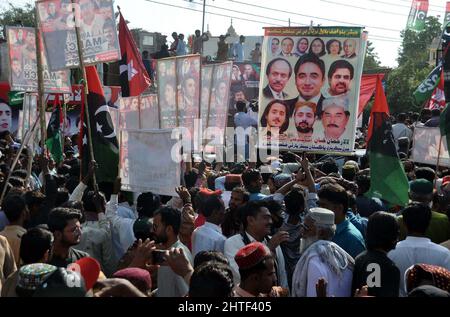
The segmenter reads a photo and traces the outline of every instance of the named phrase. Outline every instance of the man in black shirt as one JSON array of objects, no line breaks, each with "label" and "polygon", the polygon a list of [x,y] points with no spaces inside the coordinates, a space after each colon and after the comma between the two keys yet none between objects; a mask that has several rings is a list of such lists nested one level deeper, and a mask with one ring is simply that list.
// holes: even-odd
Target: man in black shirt
[{"label": "man in black shirt", "polygon": [[80,243],[81,235],[81,227],[80,220],[82,215],[77,209],[69,208],[63,208],[59,207],[52,210],[49,215],[48,224],[49,230],[54,234],[54,241],[52,251],[52,256],[49,264],[59,267],[66,267],[71,264],[84,257],[89,257],[88,253],[75,249],[72,247]]},{"label": "man in black shirt", "polygon": [[399,297],[400,272],[393,261],[388,258],[387,254],[390,250],[394,249],[399,235],[399,226],[394,215],[379,211],[370,216],[367,227],[366,238],[367,251],[365,251],[356,257],[355,262],[355,266],[353,274],[352,291],[354,295],[356,289],[360,289],[367,284],[368,287],[368,295],[378,297]]}]

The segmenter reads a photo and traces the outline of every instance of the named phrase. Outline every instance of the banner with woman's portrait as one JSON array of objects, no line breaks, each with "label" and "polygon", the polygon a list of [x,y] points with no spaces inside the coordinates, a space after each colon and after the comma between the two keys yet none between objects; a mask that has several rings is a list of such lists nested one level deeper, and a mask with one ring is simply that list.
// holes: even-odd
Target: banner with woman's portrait
[{"label": "banner with woman's portrait", "polygon": [[278,146],[283,149],[313,152],[353,152],[354,146],[360,85],[366,46],[367,34],[359,27],[301,27],[297,28],[265,28],[259,97],[258,131],[259,135],[259,147]]},{"label": "banner with woman's portrait", "polygon": [[[36,32],[34,28],[24,27],[8,27],[7,31],[10,65],[10,79],[11,91],[38,92],[37,56],[36,49]],[[69,71],[65,70],[53,72],[49,71],[45,50],[41,50],[42,73],[44,82],[44,91],[48,93],[71,93]],[[41,47],[43,47],[42,37],[40,39],[41,43]]]}]

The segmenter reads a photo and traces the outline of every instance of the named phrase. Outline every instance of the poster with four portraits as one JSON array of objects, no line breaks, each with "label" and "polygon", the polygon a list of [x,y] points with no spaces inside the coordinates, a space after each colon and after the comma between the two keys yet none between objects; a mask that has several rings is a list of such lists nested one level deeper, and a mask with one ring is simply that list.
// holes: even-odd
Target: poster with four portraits
[{"label": "poster with four portraits", "polygon": [[[37,92],[38,88],[37,55],[36,50],[36,32],[34,28],[26,27],[8,27],[7,32],[10,66],[10,85],[12,91]],[[42,72],[44,83],[44,91],[48,93],[71,93],[70,78],[69,70],[65,70],[53,72],[49,71],[46,55],[43,49],[41,52],[42,68]],[[40,38],[41,43],[42,48],[42,38]]]},{"label": "poster with four portraits", "polygon": [[316,152],[352,152],[354,148],[359,92],[366,46],[367,33],[363,32],[362,28],[352,27],[301,27],[297,28],[265,28],[259,97],[258,129],[259,135],[259,147],[264,148],[275,146],[286,150]]},{"label": "poster with four portraits", "polygon": [[114,12],[112,0],[76,0],[74,5],[70,0],[41,0],[36,3],[39,27],[42,31],[46,51],[49,58],[49,68],[53,71],[68,68],[76,68],[79,64],[77,40],[75,26],[75,20],[79,24],[80,36],[82,47],[82,51],[85,64],[94,64],[102,62],[110,62],[119,60],[121,58]]}]

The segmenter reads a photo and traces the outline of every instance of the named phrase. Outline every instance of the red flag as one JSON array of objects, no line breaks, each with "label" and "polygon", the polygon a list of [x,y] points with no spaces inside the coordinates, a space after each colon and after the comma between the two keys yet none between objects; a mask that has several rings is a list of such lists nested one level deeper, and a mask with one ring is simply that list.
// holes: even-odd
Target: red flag
[{"label": "red flag", "polygon": [[377,78],[376,90],[375,95],[374,103],[372,107],[370,118],[367,140],[367,141],[371,140],[372,135],[374,128],[374,114],[377,113],[383,113],[387,116],[389,116],[389,110],[386,97],[384,93],[383,86],[381,80],[382,76],[384,75],[378,75]]},{"label": "red flag", "polygon": [[431,109],[439,109],[441,110],[445,108],[446,102],[444,90],[444,78],[443,67],[440,75],[440,79],[438,84],[433,92],[433,94],[428,104],[428,108]]},{"label": "red flag", "polygon": [[151,83],[151,81],[130,31],[127,26],[122,14],[120,12],[119,33],[119,40],[122,57],[120,64],[120,78],[122,89],[122,96],[126,97],[131,96],[137,96],[143,93],[148,88]]}]

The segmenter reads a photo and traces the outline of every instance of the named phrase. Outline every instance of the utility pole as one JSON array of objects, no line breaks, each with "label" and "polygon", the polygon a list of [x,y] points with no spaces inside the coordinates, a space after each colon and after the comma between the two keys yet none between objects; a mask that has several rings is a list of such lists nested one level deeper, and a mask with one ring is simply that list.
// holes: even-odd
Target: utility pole
[{"label": "utility pole", "polygon": [[205,16],[206,2],[206,0],[203,0],[203,11],[202,26],[202,34],[201,32],[202,36],[204,32]]}]

